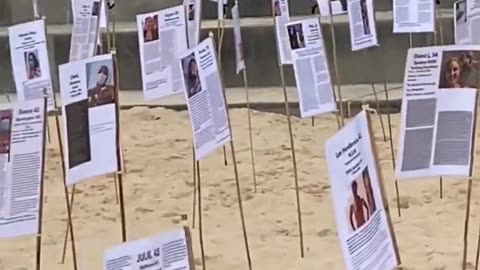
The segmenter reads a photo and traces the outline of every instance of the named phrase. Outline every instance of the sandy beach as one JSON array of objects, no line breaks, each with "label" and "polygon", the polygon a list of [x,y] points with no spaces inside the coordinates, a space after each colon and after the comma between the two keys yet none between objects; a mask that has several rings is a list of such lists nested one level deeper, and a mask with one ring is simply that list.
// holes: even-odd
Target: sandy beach
[{"label": "sandy beach", "polygon": [[[337,270],[345,268],[337,235],[324,152],[324,142],[337,131],[335,116],[331,115],[316,118],[315,127],[311,127],[311,119],[292,118],[297,156],[305,246],[305,258],[300,258],[298,228],[293,174],[287,125],[285,115],[253,111],[252,118],[257,175],[257,192],[254,193],[249,149],[247,109],[231,110],[233,134],[237,157],[244,210],[253,265],[253,269]],[[124,196],[126,211],[128,240],[134,240],[184,225],[191,226],[193,197],[191,129],[187,111],[178,112],[161,108],[151,109],[137,107],[121,113],[122,141],[125,152]],[[399,245],[403,269],[414,270],[437,269],[461,269],[467,188],[467,179],[444,178],[444,198],[439,199],[439,179],[431,179],[399,182],[402,217],[398,217],[389,141],[384,141],[378,115],[372,117],[376,142],[395,231]],[[204,236],[207,270],[233,270],[248,269],[245,253],[230,148],[226,147],[229,165],[225,167],[221,148],[201,162],[201,174]],[[77,185],[73,216],[78,260],[81,270],[101,270],[104,250],[121,242],[120,212],[115,196],[114,178],[105,176]],[[47,154],[44,193],[42,269],[73,270],[71,250],[69,244],[65,265],[60,263],[67,217],[61,172],[61,164],[54,118],[49,119],[52,141],[47,147]],[[0,241],[0,269],[15,270],[34,270],[35,237]],[[478,180],[474,180],[470,224],[468,261],[474,265],[479,224],[480,196]],[[201,257],[197,222],[192,232],[196,268],[201,269]],[[398,114],[392,116],[393,138],[396,149],[399,118]],[[187,215],[187,220],[182,220],[181,215]]]}]

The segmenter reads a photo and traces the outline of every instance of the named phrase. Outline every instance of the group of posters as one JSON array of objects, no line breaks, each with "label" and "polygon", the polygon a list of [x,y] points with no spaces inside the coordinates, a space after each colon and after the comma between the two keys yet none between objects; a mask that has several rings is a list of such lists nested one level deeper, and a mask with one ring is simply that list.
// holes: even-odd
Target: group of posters
[{"label": "group of posters", "polygon": [[[0,106],[0,238],[6,238],[36,234],[41,234],[40,228],[41,204],[43,189],[43,179],[46,125],[47,112],[56,111],[56,104],[53,92],[48,51],[45,18],[8,27],[12,68],[18,100],[14,103]],[[72,8],[75,14],[72,36],[70,62],[59,67],[60,92],[62,99],[63,123],[66,146],[63,154],[66,161],[66,184],[74,184],[93,177],[121,171],[121,164],[119,160],[117,88],[116,66],[112,55],[93,56],[96,52],[91,45],[98,43],[99,11],[104,4],[102,0],[72,0]]]},{"label": "group of posters", "polygon": [[[480,47],[473,45],[414,48],[409,51],[406,64],[396,176],[399,180],[444,175],[471,176],[475,127]],[[0,106],[0,239],[38,233],[39,213],[42,190],[46,120],[47,111],[55,110],[44,19],[9,27],[12,66],[19,102]],[[152,100],[183,92],[190,116],[196,160],[200,160],[232,140],[229,117],[213,38],[200,40],[201,0],[185,0],[182,5],[154,12],[137,15],[139,50],[145,100]],[[100,28],[106,25],[105,1],[97,0],[72,0],[74,19],[70,57],[70,62],[59,66],[59,76],[66,147],[64,151],[67,184],[72,185],[96,177],[122,171],[119,142],[118,85],[116,60],[113,54],[96,55]],[[392,269],[401,262],[384,192],[367,111],[363,111],[325,143],[325,150],[338,231],[347,269]],[[290,21],[288,0],[271,0],[280,65],[293,65],[298,91],[301,116],[308,117],[337,111],[334,91],[320,22],[317,17]],[[188,229],[174,231],[123,244],[106,251],[104,259],[104,270],[118,270],[132,268],[193,269],[191,246]],[[352,51],[378,46],[373,0],[336,0],[329,3],[318,0],[321,16],[348,13]],[[394,0],[394,33],[434,32],[435,4],[428,0],[408,1]],[[479,14],[477,2],[463,0],[455,3],[455,36],[457,44],[476,44],[474,30]],[[232,8],[236,73],[246,69],[241,32],[238,4]],[[224,19],[224,1],[218,0],[218,18]]]}]

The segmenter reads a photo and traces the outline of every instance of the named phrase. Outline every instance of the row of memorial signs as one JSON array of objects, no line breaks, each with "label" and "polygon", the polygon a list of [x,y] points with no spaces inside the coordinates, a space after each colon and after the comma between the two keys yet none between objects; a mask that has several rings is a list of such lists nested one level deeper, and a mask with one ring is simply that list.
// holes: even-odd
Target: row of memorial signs
[{"label": "row of memorial signs", "polygon": [[[476,109],[480,45],[453,45],[409,49],[406,64],[396,175],[397,179],[418,178],[443,175],[468,176],[471,171]],[[38,234],[39,207],[42,194],[46,112],[55,109],[49,65],[44,19],[9,27],[11,59],[19,102],[0,106],[0,238]],[[199,42],[200,0],[187,0],[183,5],[137,16],[138,34],[143,86],[146,101],[179,93],[184,94],[190,115],[196,159],[200,160],[231,140],[224,90],[218,67],[213,38]],[[97,43],[99,23],[90,11],[95,9],[93,0],[74,0],[75,12],[72,47],[77,46],[70,62],[59,66],[59,75],[65,147],[64,152],[67,184],[72,185],[99,176],[121,171],[118,104],[118,67],[113,53],[95,56],[95,50],[83,45]],[[348,269],[390,269],[401,263],[379,169],[368,113],[362,112],[326,142],[325,150],[340,240]],[[286,0],[274,0],[272,4],[276,26],[283,25],[284,31],[278,31],[277,44],[288,44],[289,53],[279,53],[281,59],[289,59],[294,68],[302,118],[337,111],[320,22],[317,17],[291,21],[281,15],[289,12]],[[189,231],[183,229],[114,247],[105,253],[104,269],[118,270],[126,267],[180,269],[192,269]],[[361,24],[363,20],[351,24],[351,28],[361,33],[353,42],[370,40],[368,44],[376,44],[376,39],[371,1],[366,1],[368,31]],[[232,10],[235,38],[235,53],[237,72],[245,68],[238,9],[236,4]],[[365,1],[349,1],[349,11],[357,10],[359,16]],[[408,25],[409,30],[428,23],[423,21]],[[395,15],[403,7],[395,5]]]}]

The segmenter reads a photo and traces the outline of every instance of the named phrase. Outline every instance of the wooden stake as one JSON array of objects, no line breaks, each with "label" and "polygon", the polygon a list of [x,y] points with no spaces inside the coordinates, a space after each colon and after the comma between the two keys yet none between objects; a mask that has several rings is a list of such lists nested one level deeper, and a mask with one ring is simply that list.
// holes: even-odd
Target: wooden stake
[{"label": "wooden stake", "polygon": [[36,239],[36,270],[41,270],[41,262],[42,248],[43,216],[44,183],[45,165],[46,152],[45,148],[46,130],[46,122],[48,121],[47,110],[47,98],[45,94],[44,101],[44,112],[43,110],[44,115],[43,136],[42,143],[43,141],[42,150],[42,159],[40,181],[39,207],[38,218],[38,233]]},{"label": "wooden stake", "polygon": [[304,248],[303,233],[303,229],[301,213],[301,209],[299,189],[298,174],[297,169],[295,149],[294,140],[291,121],[290,111],[289,107],[288,94],[286,88],[284,76],[284,71],[283,66],[284,65],[280,64],[280,74],[284,97],[287,122],[290,141],[292,160],[293,164],[294,178],[296,196],[297,208],[297,214],[299,230],[300,242],[300,253],[302,258],[304,258]]},{"label": "wooden stake", "polygon": [[[222,74],[222,64],[221,66],[222,56],[223,39],[224,33],[224,20],[217,19],[217,29],[218,43],[217,47],[218,49],[217,53],[218,57],[218,63],[219,73]],[[228,163],[226,151],[226,147],[224,145],[223,147],[224,165],[228,167]],[[226,16],[225,11],[224,14],[223,18],[227,17]],[[219,1],[224,1],[222,0],[216,0]]]},{"label": "wooden stake", "polygon": [[380,107],[378,98],[375,85],[374,83],[371,84],[376,104],[377,115],[378,115],[380,122],[384,139],[385,142],[387,142],[387,139],[384,124],[383,119],[380,112]]},{"label": "wooden stake", "polygon": [[[467,190],[467,198],[466,213],[464,225],[464,241],[462,263],[462,270],[467,270],[468,241],[468,235],[471,203],[472,191],[472,180],[474,172],[474,162],[476,143],[476,132],[477,112],[478,114],[477,106],[474,107],[473,118],[472,141],[471,151],[470,156],[471,154],[470,169]],[[479,86],[480,76],[480,70],[477,70],[477,84],[476,99],[475,97],[476,103],[474,104],[478,104],[479,100],[479,95],[478,91],[480,90]],[[477,246],[476,267],[478,267],[478,255],[480,246]],[[480,234],[478,242],[480,243]]]},{"label": "wooden stake", "polygon": [[243,70],[243,78],[245,90],[246,98],[247,113],[248,123],[249,135],[250,151],[252,170],[254,189],[255,194],[257,191],[257,183],[256,178],[255,161],[254,148],[252,130],[251,115],[251,111],[249,97],[249,92],[247,75],[246,66]]},{"label": "wooden stake", "polygon": [[[391,115],[390,110],[387,110],[387,117],[389,133],[389,139],[390,145],[391,155],[393,170],[395,172],[396,165],[395,160],[395,154],[393,140],[393,136],[391,120]],[[400,200],[398,181],[399,180],[395,179],[395,190],[396,194],[397,208],[398,216],[401,217]],[[387,104],[389,103],[389,99],[388,88],[386,83],[385,79],[383,84],[384,86],[385,96]]]},{"label": "wooden stake", "polygon": [[199,223],[199,238],[201,251],[202,267],[203,270],[206,270],[204,245],[203,238],[203,223],[202,218],[201,191],[201,181],[200,166],[200,162],[196,161],[197,178],[198,198],[198,203]]},{"label": "wooden stake", "polygon": [[338,69],[337,50],[335,34],[335,30],[333,16],[332,6],[331,1],[328,1],[328,3],[330,14],[329,16],[330,20],[330,29],[332,40],[332,50],[333,54],[334,70],[335,71],[337,88],[339,100],[340,118],[342,128],[344,125],[344,113],[343,108],[341,86],[341,82],[340,75]]},{"label": "wooden stake", "polygon": [[[294,139],[293,134],[291,122],[291,118],[289,104],[288,95],[285,82],[283,64],[280,62],[282,57],[278,57],[279,61],[279,71],[280,75],[284,98],[285,107],[285,111],[290,141],[291,154],[293,166],[295,188],[297,209],[297,216],[299,229],[300,243],[300,252],[301,258],[304,258],[304,251],[303,230],[300,199],[298,178],[298,174],[296,160]],[[272,4],[272,17],[274,24],[276,30],[276,24],[274,8]],[[282,45],[278,44],[277,47],[279,52]]]},{"label": "wooden stake", "polygon": [[378,176],[378,180],[380,191],[382,195],[382,199],[385,212],[386,212],[387,222],[390,229],[391,235],[392,243],[394,247],[395,254],[398,264],[401,264],[400,252],[398,248],[398,244],[393,224],[391,217],[388,199],[384,183],[384,179],[379,162],[378,154],[378,150],[374,141],[373,142],[374,134],[372,128],[370,116],[366,111],[367,118],[368,124],[368,129],[371,140],[371,145],[376,167],[375,169]]},{"label": "wooden stake", "polygon": [[[250,252],[249,247],[247,231],[242,202],[240,184],[235,152],[233,140],[233,135],[231,123],[231,119],[229,111],[225,88],[223,82],[222,76],[219,76],[222,88],[225,107],[230,135],[231,139],[230,140],[230,147],[231,149],[233,166],[235,178],[237,194],[237,199],[239,207],[240,216],[245,247],[245,248],[249,270],[252,270],[252,265]],[[213,34],[211,31],[208,35],[213,39]],[[216,58],[217,62],[217,66],[219,66],[219,58]],[[198,172],[197,173],[197,177],[199,177]],[[218,75],[221,75],[220,71]]]},{"label": "wooden stake", "polygon": [[196,211],[197,191],[196,187],[197,188],[196,166],[195,153],[195,149],[193,144],[192,147],[193,156],[192,154],[193,171],[192,169],[193,177],[193,188],[194,186],[193,195],[193,204],[192,213],[193,211],[192,218],[192,228],[195,228],[195,223],[196,217],[195,219]]}]

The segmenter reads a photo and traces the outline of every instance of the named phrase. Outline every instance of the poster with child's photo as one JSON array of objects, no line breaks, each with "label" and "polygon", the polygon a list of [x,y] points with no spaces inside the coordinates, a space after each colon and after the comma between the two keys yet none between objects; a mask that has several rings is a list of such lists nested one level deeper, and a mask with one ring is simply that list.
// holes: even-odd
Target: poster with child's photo
[{"label": "poster with child's photo", "polygon": [[477,81],[480,56],[480,52],[476,51],[467,51],[464,50],[460,51],[444,51],[442,57],[441,69],[439,79],[439,88],[477,88]]}]

